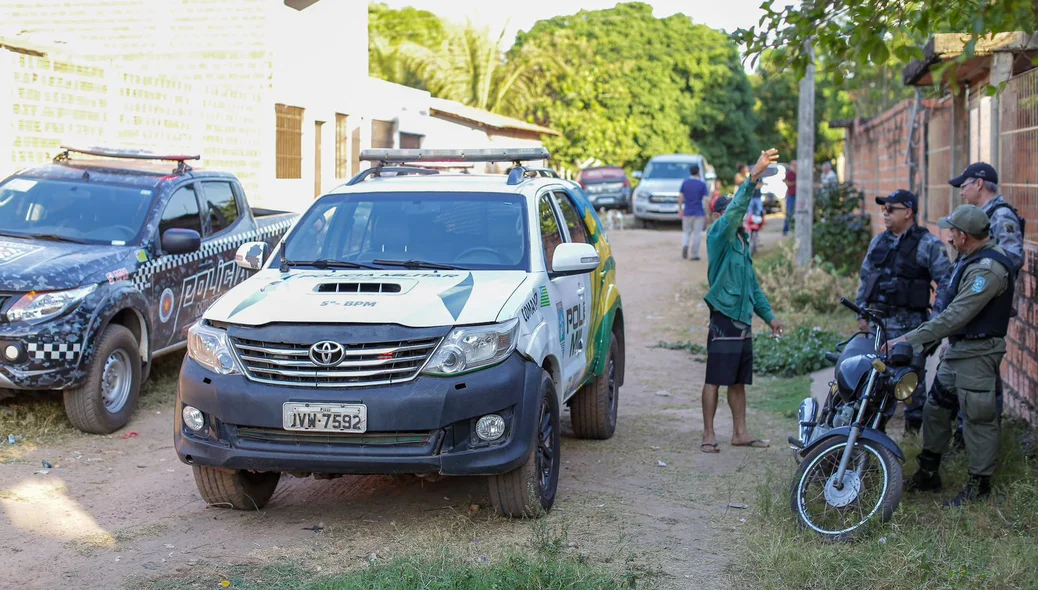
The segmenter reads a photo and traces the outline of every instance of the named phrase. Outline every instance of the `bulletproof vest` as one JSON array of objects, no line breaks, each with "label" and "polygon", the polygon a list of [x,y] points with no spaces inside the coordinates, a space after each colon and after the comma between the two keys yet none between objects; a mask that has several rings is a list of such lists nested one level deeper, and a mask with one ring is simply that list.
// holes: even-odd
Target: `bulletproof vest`
[{"label": "bulletproof vest", "polygon": [[1010,274],[1007,288],[1004,292],[991,300],[967,325],[952,336],[950,340],[966,340],[981,339],[993,337],[1005,337],[1008,332],[1008,326],[1012,315],[1015,279],[1012,262],[1006,255],[993,249],[988,248],[973,254],[958,265],[949,282],[948,288],[951,299],[959,292],[960,283],[968,267],[986,258],[994,261],[1005,267]]},{"label": "bulletproof vest", "polygon": [[927,229],[914,224],[900,239],[897,248],[893,248],[893,240],[883,239],[875,246],[869,256],[870,261],[877,272],[869,277],[866,290],[866,301],[868,305],[881,304],[895,310],[927,311],[930,307],[931,287],[932,278],[928,267],[919,265],[918,260],[918,248],[923,237],[929,233]]},{"label": "bulletproof vest", "polygon": [[1005,208],[1009,209],[1017,220],[1021,236],[1024,236],[1026,231],[1026,219],[1020,216],[1017,210],[1006,202],[1002,202],[994,206],[987,214],[989,219],[993,218],[995,212],[1000,209]]}]

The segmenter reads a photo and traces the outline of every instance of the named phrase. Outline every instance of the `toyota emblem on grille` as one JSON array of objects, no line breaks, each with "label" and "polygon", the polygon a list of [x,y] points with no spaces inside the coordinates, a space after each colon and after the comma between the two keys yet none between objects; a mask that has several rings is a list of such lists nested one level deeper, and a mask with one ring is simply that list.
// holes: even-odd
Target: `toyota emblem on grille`
[{"label": "toyota emblem on grille", "polygon": [[342,361],[345,355],[345,348],[340,344],[333,341],[321,341],[310,347],[309,356],[313,363],[319,366],[330,367],[337,365]]}]

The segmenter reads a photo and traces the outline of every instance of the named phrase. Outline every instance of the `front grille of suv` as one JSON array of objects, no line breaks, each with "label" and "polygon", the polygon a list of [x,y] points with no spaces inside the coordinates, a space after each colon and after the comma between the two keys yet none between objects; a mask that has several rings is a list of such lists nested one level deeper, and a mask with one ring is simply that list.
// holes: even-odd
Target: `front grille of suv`
[{"label": "front grille of suv", "polygon": [[336,388],[377,386],[403,383],[414,380],[440,341],[440,337],[414,340],[358,344],[342,344],[345,351],[343,360],[333,366],[320,366],[312,360],[309,345],[268,342],[232,337],[235,351],[245,370],[247,378],[253,381],[268,384],[301,387]]}]

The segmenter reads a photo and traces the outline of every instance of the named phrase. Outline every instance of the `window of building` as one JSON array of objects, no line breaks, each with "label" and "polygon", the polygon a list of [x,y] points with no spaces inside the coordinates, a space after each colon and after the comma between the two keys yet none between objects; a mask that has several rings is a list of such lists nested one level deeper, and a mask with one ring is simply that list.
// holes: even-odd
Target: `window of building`
[{"label": "window of building", "polygon": [[240,217],[232,186],[229,182],[215,181],[215,182],[202,182],[203,193],[209,219],[210,235],[214,235],[231,226]]},{"label": "window of building", "polygon": [[421,135],[405,133],[400,133],[400,149],[420,149],[423,137]]},{"label": "window of building", "polygon": [[371,140],[372,148],[390,149],[394,148],[394,125],[392,121],[376,120],[372,120],[372,136]]},{"label": "window of building", "polygon": [[276,104],[276,179],[302,179],[302,158],[303,108],[280,104]]},{"label": "window of building", "polygon": [[344,179],[349,177],[349,166],[350,162],[349,155],[350,131],[349,130],[349,117],[344,114],[336,113],[335,117],[335,178],[340,179]]}]

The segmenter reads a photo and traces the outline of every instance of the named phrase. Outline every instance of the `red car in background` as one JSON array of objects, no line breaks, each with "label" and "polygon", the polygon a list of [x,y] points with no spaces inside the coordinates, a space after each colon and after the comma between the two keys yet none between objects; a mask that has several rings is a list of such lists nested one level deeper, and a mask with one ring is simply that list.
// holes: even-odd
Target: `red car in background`
[{"label": "red car in background", "polygon": [[631,183],[623,169],[619,167],[604,166],[583,169],[578,175],[577,181],[587,194],[590,201],[596,209],[629,209],[631,197]]}]

